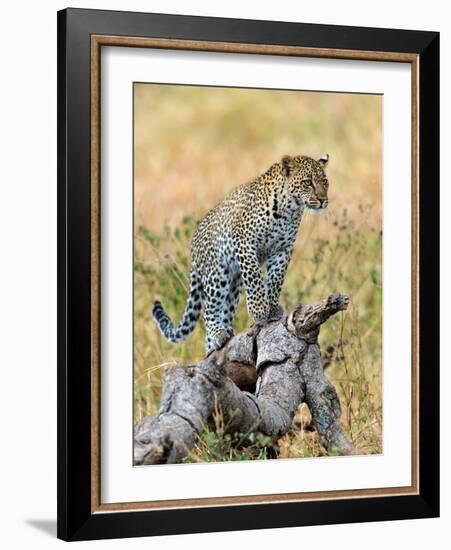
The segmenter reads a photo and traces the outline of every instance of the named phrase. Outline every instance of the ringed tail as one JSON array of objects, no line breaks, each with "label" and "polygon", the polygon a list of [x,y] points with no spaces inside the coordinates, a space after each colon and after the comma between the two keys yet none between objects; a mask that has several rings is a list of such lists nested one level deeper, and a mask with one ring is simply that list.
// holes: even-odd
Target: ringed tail
[{"label": "ringed tail", "polygon": [[176,327],[165,311],[160,301],[155,301],[152,310],[152,315],[161,332],[166,339],[174,343],[182,341],[193,331],[200,316],[202,305],[202,286],[200,278],[195,271],[191,271],[189,293],[188,295],[183,316],[179,324]]}]

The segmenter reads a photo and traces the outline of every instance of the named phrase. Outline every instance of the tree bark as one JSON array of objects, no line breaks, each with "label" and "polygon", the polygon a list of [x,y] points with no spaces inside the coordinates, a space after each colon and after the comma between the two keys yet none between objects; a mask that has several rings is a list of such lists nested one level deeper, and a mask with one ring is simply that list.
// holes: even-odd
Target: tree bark
[{"label": "tree bark", "polygon": [[160,410],[156,417],[145,417],[134,426],[134,465],[181,462],[193,448],[199,435],[215,411],[219,409],[225,417],[225,425],[230,433],[246,433],[258,431],[276,440],[289,431],[297,408],[303,402],[307,403],[312,415],[312,422],[318,433],[322,444],[328,452],[335,446],[343,454],[354,454],[356,450],[345,434],[340,423],[341,409],[336,390],[325,376],[318,340],[320,326],[332,315],[347,308],[349,301],[345,295],[335,294],[318,303],[299,306],[282,320],[269,323],[259,329],[237,334],[221,350],[213,352],[197,365],[172,367],[165,370]]}]

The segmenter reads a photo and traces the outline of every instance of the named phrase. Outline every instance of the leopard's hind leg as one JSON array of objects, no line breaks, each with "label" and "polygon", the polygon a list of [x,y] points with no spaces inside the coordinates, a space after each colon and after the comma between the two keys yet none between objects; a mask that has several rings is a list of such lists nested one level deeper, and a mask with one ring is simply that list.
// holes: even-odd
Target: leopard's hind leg
[{"label": "leopard's hind leg", "polygon": [[206,350],[207,354],[214,349],[220,349],[233,335],[233,330],[232,325],[236,310],[239,300],[241,288],[241,276],[227,267],[219,266],[217,270],[209,276],[208,280],[204,283],[205,295],[205,301],[206,341]]}]

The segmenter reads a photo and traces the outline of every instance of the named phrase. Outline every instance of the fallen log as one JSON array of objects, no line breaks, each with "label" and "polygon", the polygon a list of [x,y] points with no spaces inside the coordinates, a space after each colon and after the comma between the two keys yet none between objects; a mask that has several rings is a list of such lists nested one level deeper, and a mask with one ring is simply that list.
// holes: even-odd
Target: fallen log
[{"label": "fallen log", "polygon": [[205,427],[215,411],[220,410],[224,416],[228,433],[240,433],[261,432],[276,441],[290,429],[296,411],[302,402],[307,403],[312,416],[312,422],[326,451],[336,447],[341,454],[355,454],[355,448],[345,434],[340,423],[341,409],[336,390],[325,376],[318,340],[320,326],[332,315],[347,308],[350,299],[340,294],[335,294],[318,303],[299,306],[282,320],[269,323],[259,329],[237,334],[221,350],[213,352],[197,365],[169,367],[165,370],[160,408],[157,417],[145,417],[134,426],[134,465],[172,463],[181,462],[193,448],[199,435]]}]

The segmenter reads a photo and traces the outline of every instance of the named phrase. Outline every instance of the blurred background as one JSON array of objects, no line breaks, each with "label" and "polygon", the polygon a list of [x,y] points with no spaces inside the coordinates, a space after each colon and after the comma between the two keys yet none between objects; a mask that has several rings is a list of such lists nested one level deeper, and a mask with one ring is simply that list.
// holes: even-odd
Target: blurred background
[{"label": "blurred background", "polygon": [[[335,384],[342,403],[344,427],[361,453],[382,453],[382,209],[382,96],[373,95],[140,84],[134,84],[134,264],[135,276],[134,299],[134,388],[135,420],[158,411],[163,369],[175,364],[191,364],[202,358],[204,351],[204,329],[202,321],[185,343],[175,345],[164,341],[149,313],[157,296],[175,323],[180,320],[185,303],[190,265],[190,241],[196,223],[234,187],[252,179],[286,154],[302,154],[317,158],[328,152],[330,159],[327,171],[330,183],[328,211],[317,215],[306,212],[302,221],[295,249],[282,292],[281,303],[286,308],[322,299],[333,292],[343,292],[351,297],[351,308],[323,324],[320,340],[328,377]],[[215,431],[205,433],[188,461],[208,461],[265,458],[271,455],[269,440],[251,438],[236,451],[233,438],[224,433],[219,421]],[[292,430],[278,442],[277,455],[284,458],[322,455],[322,451],[314,431],[309,428],[309,410],[303,404],[296,415]],[[249,326],[244,294],[234,327],[239,330]]]}]

